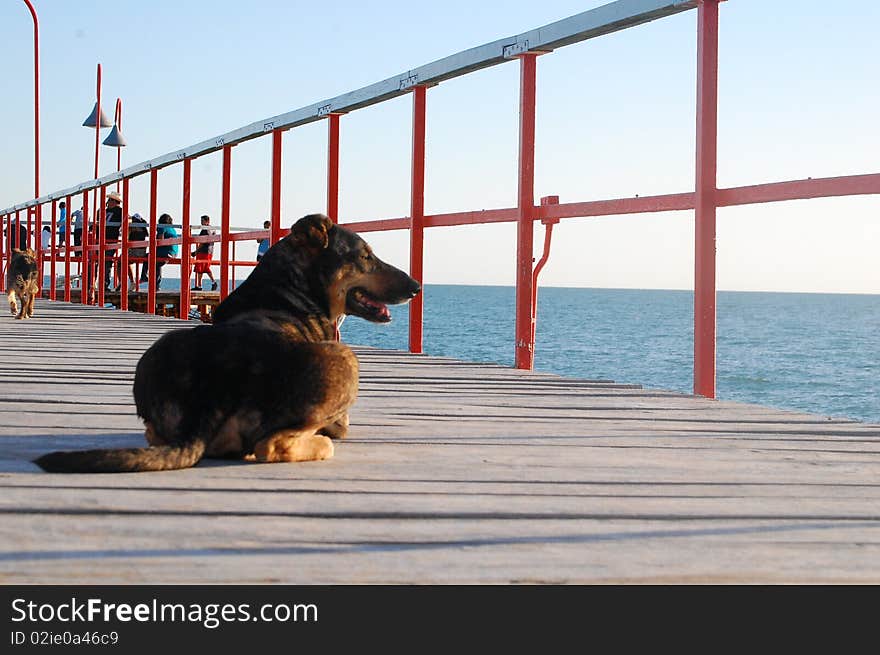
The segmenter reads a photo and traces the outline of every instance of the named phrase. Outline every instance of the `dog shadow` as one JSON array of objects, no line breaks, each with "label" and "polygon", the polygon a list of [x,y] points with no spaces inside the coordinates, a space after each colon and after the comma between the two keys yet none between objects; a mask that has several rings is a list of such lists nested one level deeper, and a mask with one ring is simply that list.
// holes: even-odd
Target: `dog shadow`
[{"label": "dog shadow", "polygon": [[[0,474],[15,473],[43,473],[42,469],[32,461],[49,452],[60,450],[69,451],[105,448],[138,448],[147,446],[143,431],[111,434],[105,433],[59,434],[42,434],[22,436],[0,436],[2,447],[0,454]],[[203,459],[196,467],[235,466],[249,464],[241,459]]]}]

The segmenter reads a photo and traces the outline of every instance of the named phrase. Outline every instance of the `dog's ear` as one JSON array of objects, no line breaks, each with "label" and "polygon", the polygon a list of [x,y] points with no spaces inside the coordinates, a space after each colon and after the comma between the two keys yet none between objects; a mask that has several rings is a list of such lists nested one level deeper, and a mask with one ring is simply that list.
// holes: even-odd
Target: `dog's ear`
[{"label": "dog's ear", "polygon": [[332,221],[326,216],[322,214],[314,214],[305,216],[297,221],[291,229],[295,245],[317,250],[322,250],[328,246],[328,234],[333,225]]}]

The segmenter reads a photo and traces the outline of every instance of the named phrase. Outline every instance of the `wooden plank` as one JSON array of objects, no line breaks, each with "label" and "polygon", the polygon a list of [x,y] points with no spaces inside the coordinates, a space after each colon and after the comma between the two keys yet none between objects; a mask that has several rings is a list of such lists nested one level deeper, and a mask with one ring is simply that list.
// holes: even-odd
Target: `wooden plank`
[{"label": "wooden plank", "polygon": [[209,460],[190,470],[146,474],[52,475],[39,472],[29,460],[51,449],[143,445],[142,429],[131,402],[132,371],[140,355],[163,331],[195,323],[71,304],[40,301],[32,321],[2,320],[0,350],[0,583],[334,583],[880,582],[880,426],[596,380],[583,380],[393,351],[357,348],[362,370],[360,395],[352,414],[352,433],[329,462],[263,465]]}]

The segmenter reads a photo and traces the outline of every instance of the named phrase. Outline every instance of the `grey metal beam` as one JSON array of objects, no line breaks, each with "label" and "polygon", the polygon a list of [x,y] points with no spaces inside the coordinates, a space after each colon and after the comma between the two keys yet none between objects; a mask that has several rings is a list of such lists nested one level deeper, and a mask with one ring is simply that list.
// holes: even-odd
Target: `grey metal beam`
[{"label": "grey metal beam", "polygon": [[289,129],[322,119],[331,112],[346,113],[402,95],[416,84],[433,85],[474,71],[503,63],[524,52],[552,50],[695,8],[699,0],[619,0],[526,32],[463,51],[359,89],[245,126],[206,141],[160,156],[93,180],[2,210],[1,214],[33,206],[108,184],[124,177],[132,177],[173,164],[184,159],[204,155],[220,149],[225,145],[234,145],[260,136],[275,129]]}]

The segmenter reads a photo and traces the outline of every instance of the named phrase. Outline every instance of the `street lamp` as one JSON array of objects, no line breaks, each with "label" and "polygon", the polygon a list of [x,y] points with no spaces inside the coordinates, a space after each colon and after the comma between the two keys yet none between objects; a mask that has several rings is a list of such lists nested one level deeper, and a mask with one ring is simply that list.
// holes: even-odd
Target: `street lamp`
[{"label": "street lamp", "polygon": [[[118,97],[116,101],[115,120],[111,131],[102,143],[106,146],[117,148],[117,172],[121,171],[121,148],[126,146],[127,142],[121,133],[122,117],[122,101]],[[116,191],[119,192],[119,181],[117,181]]]},{"label": "street lamp", "polygon": [[[95,136],[94,179],[99,179],[99,154],[100,128],[110,127],[112,124],[101,109],[101,80],[102,68],[99,62],[97,68],[96,103],[91,113],[82,124],[86,127],[94,128]],[[92,291],[92,266],[88,252],[89,240],[89,228],[87,219],[83,229],[82,250],[81,257],[84,282],[81,286],[83,304],[88,304],[87,292]],[[95,188],[94,202],[93,206],[96,226],[100,209],[98,200],[100,192]],[[99,260],[103,259],[103,252],[99,252]],[[103,238],[104,230],[99,231]]]},{"label": "street lamp", "polygon": [[[34,199],[38,198],[40,194],[40,182],[39,178],[40,162],[40,130],[39,107],[39,28],[38,17],[31,0],[23,0],[32,16],[33,23],[34,57]],[[41,235],[37,234],[34,240],[34,247],[37,252],[40,268],[42,272],[42,252],[40,240]],[[29,238],[33,236],[33,232],[31,228],[31,211],[28,215],[28,234]],[[34,212],[39,221],[41,214],[41,209],[38,204]],[[42,275],[40,275],[40,286],[42,286]],[[28,244],[19,244],[24,247]]]},{"label": "street lamp", "polygon": [[[127,309],[127,287],[124,282],[128,269],[128,249],[124,247],[127,241],[128,223],[127,209],[128,203],[128,194],[124,192],[122,224],[120,228],[123,234],[122,240],[123,244],[122,260],[116,263],[120,279],[119,287],[125,292],[121,295],[121,309]],[[116,98],[115,121],[111,131],[103,143],[106,146],[117,148],[117,173],[121,168],[121,150],[127,143],[121,132],[122,116],[122,99]],[[116,181],[116,192],[120,192],[120,180]]]},{"label": "street lamp", "polygon": [[98,169],[99,165],[99,134],[101,128],[111,127],[113,124],[105,115],[101,107],[101,82],[102,68],[100,62],[97,66],[96,102],[92,111],[82,124],[83,126],[95,129],[95,151],[94,174],[94,179],[98,179],[99,175]]},{"label": "street lamp", "polygon": [[39,29],[38,18],[34,7],[30,0],[23,0],[30,12],[32,16],[34,27],[34,113],[35,117],[34,136],[34,198],[38,198],[40,194],[39,189],[39,166],[40,144],[39,95]]},{"label": "street lamp", "polygon": [[[124,147],[128,144],[121,132],[122,118],[122,103],[120,98],[117,97],[115,115],[115,121],[112,129],[108,136],[103,142],[104,145],[119,148]],[[117,169],[119,171],[119,164]]]}]

